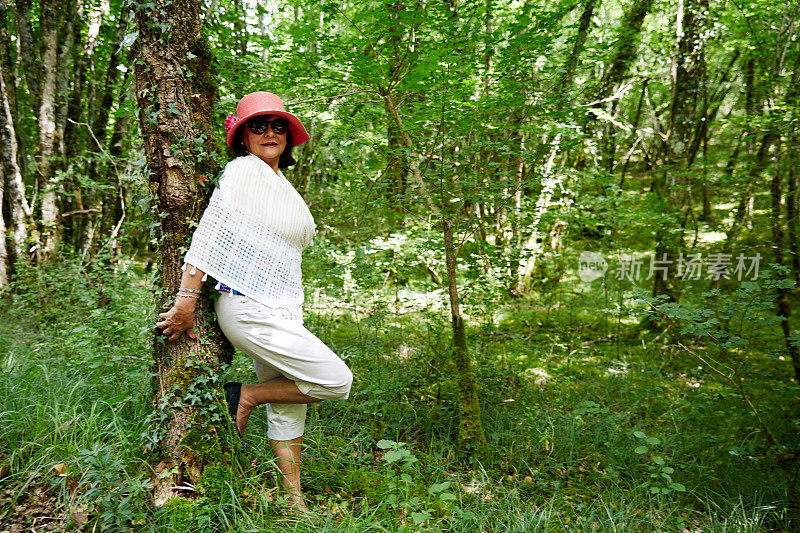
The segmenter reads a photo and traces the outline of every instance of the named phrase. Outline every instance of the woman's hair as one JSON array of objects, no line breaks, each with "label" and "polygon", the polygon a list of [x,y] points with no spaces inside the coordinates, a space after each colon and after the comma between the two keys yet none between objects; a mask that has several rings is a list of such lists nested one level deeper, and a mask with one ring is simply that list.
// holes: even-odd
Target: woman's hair
[{"label": "woman's hair", "polygon": [[[296,163],[296,160],[292,157],[293,142],[291,132],[287,127],[286,136],[286,147],[279,158],[278,169],[286,168]],[[236,157],[245,156],[250,154],[243,142],[242,138],[244,130],[247,127],[245,123],[243,126],[238,129],[231,144],[232,144],[231,150]]]}]

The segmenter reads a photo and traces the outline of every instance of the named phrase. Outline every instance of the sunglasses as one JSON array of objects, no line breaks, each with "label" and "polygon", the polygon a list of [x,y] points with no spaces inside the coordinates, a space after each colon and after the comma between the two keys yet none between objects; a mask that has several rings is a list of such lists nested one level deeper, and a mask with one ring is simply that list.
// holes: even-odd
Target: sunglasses
[{"label": "sunglasses", "polygon": [[272,120],[268,120],[262,117],[257,117],[247,121],[246,126],[253,134],[258,135],[265,133],[270,126],[273,132],[277,135],[285,133],[289,125],[288,119],[278,118]]}]

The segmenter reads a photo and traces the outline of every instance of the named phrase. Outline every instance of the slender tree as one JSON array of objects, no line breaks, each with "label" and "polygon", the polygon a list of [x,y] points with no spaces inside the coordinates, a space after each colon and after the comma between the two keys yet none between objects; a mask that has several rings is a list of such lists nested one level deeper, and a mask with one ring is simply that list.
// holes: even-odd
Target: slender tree
[{"label": "slender tree", "polygon": [[693,156],[694,141],[703,129],[703,108],[706,90],[705,33],[708,22],[708,0],[679,0],[677,5],[676,28],[676,41],[671,70],[672,79],[669,119],[666,140],[663,145],[663,155],[664,169],[655,183],[655,190],[662,200],[670,225],[657,228],[654,261],[658,268],[654,271],[653,297],[664,296],[673,301],[678,299],[677,275],[679,267],[679,250],[683,243],[683,229],[686,225],[688,205],[687,193],[692,181],[690,167]]}]

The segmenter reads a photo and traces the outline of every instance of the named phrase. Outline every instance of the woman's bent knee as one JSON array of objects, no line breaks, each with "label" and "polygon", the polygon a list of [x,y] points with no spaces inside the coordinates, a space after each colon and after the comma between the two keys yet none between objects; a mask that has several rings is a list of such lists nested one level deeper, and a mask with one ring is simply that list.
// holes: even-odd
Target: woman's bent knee
[{"label": "woman's bent knee", "polygon": [[337,369],[336,373],[331,375],[325,376],[324,384],[301,382],[297,383],[298,389],[304,394],[318,399],[325,400],[347,399],[352,385],[353,377],[352,372],[343,364],[340,369]]},{"label": "woman's bent knee", "polygon": [[341,395],[336,399],[347,399],[352,386],[353,378],[352,372],[345,366],[343,370],[339,379],[340,383],[331,388]]}]

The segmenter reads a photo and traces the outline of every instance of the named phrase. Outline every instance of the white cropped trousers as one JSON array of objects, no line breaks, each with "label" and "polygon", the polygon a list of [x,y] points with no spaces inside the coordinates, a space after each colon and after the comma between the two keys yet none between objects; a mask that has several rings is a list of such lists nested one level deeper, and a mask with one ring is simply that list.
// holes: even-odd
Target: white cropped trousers
[{"label": "white cropped trousers", "polygon": [[[303,326],[302,321],[275,315],[275,311],[245,296],[221,294],[215,305],[218,322],[224,334],[234,346],[253,359],[255,370],[260,383],[282,376],[294,381],[301,393],[320,399],[348,399],[352,381],[352,373],[343,361],[320,340]],[[267,404],[268,438],[281,441],[289,440],[304,435],[307,404]]]}]

